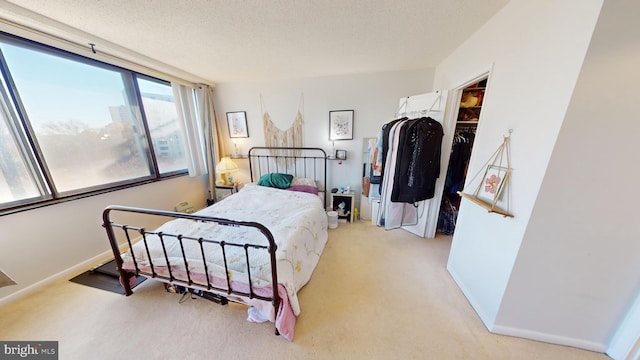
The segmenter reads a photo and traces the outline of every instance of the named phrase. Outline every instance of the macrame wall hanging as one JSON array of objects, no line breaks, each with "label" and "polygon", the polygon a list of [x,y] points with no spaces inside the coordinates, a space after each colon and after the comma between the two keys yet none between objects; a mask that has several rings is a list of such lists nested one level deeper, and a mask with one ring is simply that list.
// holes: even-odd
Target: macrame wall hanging
[{"label": "macrame wall hanging", "polygon": [[[512,131],[510,128],[508,136],[503,136],[503,142],[487,162],[483,166],[479,172],[468,182],[472,185],[481,173],[485,174],[478,183],[476,188],[473,194],[461,192],[457,192],[460,196],[471,201],[487,210],[491,213],[497,213],[507,217],[513,217],[510,211],[510,203],[511,199],[510,188],[510,177],[512,169],[510,162],[510,139]],[[506,206],[499,207],[500,203]]]},{"label": "macrame wall hanging", "polygon": [[293,147],[298,148],[302,147],[302,138],[303,115],[302,116],[303,108],[303,95],[301,95],[299,107],[294,121],[291,127],[285,130],[279,129],[272,121],[264,103],[264,101],[261,94],[261,104],[263,115],[263,119],[265,138],[265,143],[267,147]]}]

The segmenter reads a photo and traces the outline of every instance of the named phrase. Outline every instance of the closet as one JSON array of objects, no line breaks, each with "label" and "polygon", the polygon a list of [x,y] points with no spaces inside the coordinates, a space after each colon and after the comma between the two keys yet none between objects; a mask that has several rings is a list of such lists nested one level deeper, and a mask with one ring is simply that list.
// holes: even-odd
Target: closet
[{"label": "closet", "polygon": [[440,207],[437,226],[437,231],[446,235],[452,235],[454,231],[461,199],[457,192],[462,190],[466,179],[469,162],[482,107],[487,81],[485,78],[462,89],[461,99],[458,109],[457,119],[446,176]]}]

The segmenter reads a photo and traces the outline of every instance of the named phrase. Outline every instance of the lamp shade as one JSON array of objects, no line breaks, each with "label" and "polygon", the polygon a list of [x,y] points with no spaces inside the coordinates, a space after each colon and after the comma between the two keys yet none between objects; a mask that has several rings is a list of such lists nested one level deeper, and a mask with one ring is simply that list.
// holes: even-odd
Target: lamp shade
[{"label": "lamp shade", "polygon": [[224,173],[228,173],[238,171],[238,166],[228,157],[223,157],[216,167],[216,172],[224,174]]}]

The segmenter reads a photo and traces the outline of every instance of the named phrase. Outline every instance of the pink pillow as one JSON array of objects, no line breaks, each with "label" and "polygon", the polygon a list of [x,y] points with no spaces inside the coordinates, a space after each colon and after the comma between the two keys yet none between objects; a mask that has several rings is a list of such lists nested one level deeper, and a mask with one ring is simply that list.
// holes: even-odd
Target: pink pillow
[{"label": "pink pillow", "polygon": [[318,194],[318,189],[316,186],[306,185],[293,185],[286,189],[288,190],[302,192],[310,193],[316,195]]}]

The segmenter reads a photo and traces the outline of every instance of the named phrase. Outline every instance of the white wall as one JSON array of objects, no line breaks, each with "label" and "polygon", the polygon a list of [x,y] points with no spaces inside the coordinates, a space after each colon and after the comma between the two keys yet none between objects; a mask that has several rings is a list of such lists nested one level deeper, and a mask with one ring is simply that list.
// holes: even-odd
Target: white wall
[{"label": "white wall", "polygon": [[492,68],[469,169],[471,177],[477,173],[501,143],[510,128],[514,130],[511,139],[511,165],[513,169],[511,181],[511,211],[515,217],[511,219],[488,213],[474,204],[463,201],[458,218],[448,265],[448,269],[489,329],[493,329],[510,276],[533,208],[589,42],[602,1],[532,1],[512,0],[485,25],[436,68],[434,88],[452,89]]},{"label": "white wall", "polygon": [[637,85],[640,81],[640,45],[638,41],[640,5],[637,1],[620,1],[606,0],[603,7],[559,135],[496,320],[503,328],[522,329],[534,336],[551,341],[562,338],[583,347],[603,352],[640,291],[640,245],[637,227],[640,211],[635,190],[640,173],[636,135],[640,133],[640,124],[636,97]]},{"label": "white wall", "polygon": [[[219,118],[226,126],[226,112],[235,111],[246,111],[250,137],[246,139],[236,139],[241,151],[244,155],[251,146],[265,146],[260,95],[264,100],[264,104],[272,120],[278,128],[285,130],[291,126],[303,96],[303,145],[307,147],[319,147],[330,153],[332,146],[329,137],[329,110],[355,110],[354,127],[354,140],[335,141],[335,149],[344,149],[348,151],[348,160],[339,165],[335,160],[328,163],[328,188],[350,185],[356,194],[360,194],[362,173],[362,137],[376,137],[383,123],[391,121],[398,108],[400,98],[431,91],[433,80],[433,68],[412,71],[386,72],[327,77],[258,82],[218,84],[215,89],[216,112]],[[245,182],[249,181],[247,160],[233,160],[240,166],[244,166],[244,171],[234,176]],[[227,153],[233,153],[233,146],[227,138]],[[223,132],[228,135],[226,127]]]},{"label": "white wall", "polygon": [[0,288],[0,304],[14,299],[27,293],[39,285],[56,279],[61,276],[68,278],[109,258],[110,247],[105,231],[102,227],[102,210],[109,205],[120,205],[170,210],[179,202],[189,201],[197,208],[203,208],[207,197],[206,180],[201,177],[193,178],[184,176],[176,178],[98,195],[8,215],[0,216],[0,267],[16,281],[19,285]]}]

